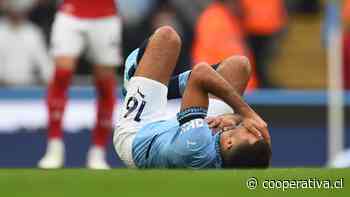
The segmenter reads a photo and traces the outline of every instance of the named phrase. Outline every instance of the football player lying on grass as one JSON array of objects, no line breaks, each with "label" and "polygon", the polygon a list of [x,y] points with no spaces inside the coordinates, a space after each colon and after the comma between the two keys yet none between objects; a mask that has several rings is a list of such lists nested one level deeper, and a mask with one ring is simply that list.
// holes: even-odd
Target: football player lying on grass
[{"label": "football player lying on grass", "polygon": [[[143,50],[137,49],[126,59],[125,82],[125,91],[126,95],[115,130],[113,142],[119,156],[128,167],[150,168],[265,168],[269,166],[271,155],[270,138],[266,122],[246,104],[241,97],[245,89],[250,76],[251,69],[247,58],[238,56],[229,58],[214,67],[204,63],[194,66],[193,70],[183,73],[171,79],[181,48],[181,40],[177,33],[170,27],[161,27],[150,37]],[[221,100],[222,106],[229,106],[233,113],[215,117],[207,118],[207,113],[210,97]],[[167,99],[172,97],[181,97],[181,109],[174,119],[165,119]],[[223,114],[228,111],[224,107],[217,107],[213,109],[218,114]]]}]

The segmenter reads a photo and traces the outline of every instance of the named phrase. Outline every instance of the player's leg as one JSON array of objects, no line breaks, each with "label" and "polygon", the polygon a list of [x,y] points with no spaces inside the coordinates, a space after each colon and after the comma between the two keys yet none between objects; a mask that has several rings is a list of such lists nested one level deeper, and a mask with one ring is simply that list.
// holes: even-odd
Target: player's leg
[{"label": "player's leg", "polygon": [[[169,80],[169,73],[172,74],[178,58],[181,45],[181,40],[178,34],[170,27],[165,26],[158,29],[150,38],[146,40],[141,44],[139,48],[135,49],[128,57],[125,64],[124,81],[124,87],[127,88],[127,85],[132,77],[135,76],[136,70],[138,71],[138,75],[144,75],[143,77],[149,78],[160,82],[167,85]],[[151,74],[153,76],[148,76]]]},{"label": "player's leg", "polygon": [[[251,66],[247,57],[243,56],[232,56],[228,58],[217,64],[211,66],[221,75],[242,95],[243,95],[249,81],[251,74]],[[126,88],[129,80],[135,73],[136,68],[137,68],[141,58],[143,57],[145,50],[149,40],[147,39],[135,50],[129,55],[126,61],[125,67],[124,80],[124,87]],[[190,70],[185,72],[171,78],[168,85],[169,90],[168,93],[168,99],[174,99],[181,98],[186,86],[187,82],[189,76],[191,71]],[[126,91],[123,92],[126,93]]]},{"label": "player's leg", "polygon": [[167,101],[167,92],[168,90],[167,85],[174,69],[180,52],[181,44],[181,40],[176,31],[169,27],[165,26],[160,28],[150,37],[144,53],[137,67],[134,76],[129,80],[124,106],[122,111],[124,118],[132,117],[138,122],[142,119],[142,115],[146,114],[149,119],[151,117],[155,119],[163,118],[160,114],[164,113]]},{"label": "player's leg", "polygon": [[116,80],[115,73],[116,67],[120,65],[121,61],[120,47],[121,43],[121,20],[117,17],[107,17],[97,20],[91,21],[91,28],[87,31],[88,55],[90,59],[94,64],[94,80],[97,93],[96,112],[96,120],[94,128],[92,131],[92,143],[87,156],[87,167],[93,169],[108,169],[109,166],[106,160],[106,148],[110,132],[112,128],[112,122],[114,109],[116,98],[115,94],[116,84]]},{"label": "player's leg", "polygon": [[[248,58],[241,56],[234,56],[227,58],[220,63],[219,64],[211,65],[242,97],[249,81],[251,73],[251,67]],[[172,77],[169,83],[168,99],[172,99],[181,98],[187,85],[187,84],[191,71],[187,71],[176,76]],[[233,113],[232,108],[225,103],[220,99],[216,98],[218,97],[211,96],[208,112],[208,116],[215,116],[229,113]]]},{"label": "player's leg", "polygon": [[116,98],[115,92],[116,88],[116,79],[114,71],[115,69],[114,67],[110,67],[96,66],[94,69],[94,82],[96,89],[97,96],[96,109],[96,118],[95,125],[92,131],[92,142],[89,149],[87,156],[87,167],[91,169],[109,169],[109,166],[106,160],[106,149],[109,136],[112,128],[113,114],[115,108]]},{"label": "player's leg", "polygon": [[[126,88],[129,81],[135,74],[137,69],[139,75],[146,75],[143,76],[160,82],[167,85],[169,80],[169,73],[173,74],[172,73],[176,64],[179,55],[178,52],[181,45],[181,40],[177,33],[170,27],[165,26],[160,28],[149,38],[142,43],[139,48],[133,51],[128,57],[125,64],[124,83]],[[153,76],[148,77],[151,72]],[[155,74],[159,77],[154,78]],[[163,76],[162,80],[159,76]],[[143,65],[140,69],[142,63]],[[167,41],[163,43],[163,41]]]},{"label": "player's leg", "polygon": [[[251,68],[248,57],[242,56],[233,56],[228,58],[227,58],[220,63],[219,64],[211,65],[215,70],[231,84],[236,90],[240,95],[243,95],[249,81],[251,73]],[[169,83],[169,88],[168,99],[172,99],[181,98],[184,91],[186,87],[189,76],[191,71],[187,71],[176,76],[172,77]]]},{"label": "player's leg", "polygon": [[[143,43],[128,56],[125,63],[124,74],[123,94],[125,96],[127,92],[126,90],[128,86],[128,84],[130,80],[135,74],[136,70],[138,67],[141,60],[144,55],[149,42],[149,38],[147,38]],[[174,82],[169,82],[169,85],[173,83]],[[170,90],[174,89],[173,88],[172,86]],[[177,96],[177,98],[180,97],[182,96]],[[168,93],[168,97],[169,99],[169,95]],[[171,93],[173,92],[168,92]]]},{"label": "player's leg", "polygon": [[49,84],[48,88],[47,99],[47,103],[49,115],[49,122],[48,126],[49,132],[49,139],[62,138],[62,119],[67,99],[67,92],[73,76],[77,59],[75,57],[63,56],[59,56],[54,58],[55,64],[55,71],[54,76]]},{"label": "player's leg", "polygon": [[130,80],[126,88],[127,92],[123,105],[120,110],[118,116],[118,121],[116,124],[113,141],[116,151],[121,159],[129,166],[134,166],[132,155],[132,146],[133,140],[139,130],[146,124],[160,120],[164,120],[165,116],[167,101],[167,84],[174,69],[180,52],[181,44],[180,36],[170,27],[161,27],[151,36],[147,45],[144,53],[139,62],[134,75]]},{"label": "player's leg", "polygon": [[165,26],[158,29],[150,38],[145,51],[140,61],[135,73],[135,76],[147,78],[161,83],[167,85],[175,67],[178,59],[181,47],[181,40],[178,34],[170,27]]},{"label": "player's leg", "polygon": [[48,142],[45,156],[39,161],[38,166],[42,168],[58,168],[63,166],[64,160],[64,145],[62,139],[63,135],[62,128],[62,120],[66,104],[68,89],[74,72],[77,59],[83,47],[83,40],[76,28],[76,21],[71,17],[61,14],[57,14],[53,28],[52,43],[53,54],[56,66],[54,76],[49,84],[46,101],[48,110]]},{"label": "player's leg", "polygon": [[216,70],[242,97],[247,87],[249,80],[251,76],[251,66],[247,57],[243,56],[233,56],[226,59],[221,63],[220,64]]},{"label": "player's leg", "polygon": [[[251,67],[248,58],[243,56],[233,56],[228,58],[223,61],[217,66],[216,70],[235,90],[239,95],[243,96],[249,82],[251,74]],[[220,99],[214,96],[211,96],[208,112],[208,116],[216,116],[224,114],[233,113],[233,109],[228,105]]]},{"label": "player's leg", "polygon": [[124,71],[123,82],[122,93],[124,97],[127,93],[126,89],[127,89],[130,79],[134,76],[139,63],[145,51],[148,44],[149,39],[146,39],[139,47],[131,52],[126,59],[124,66]]}]

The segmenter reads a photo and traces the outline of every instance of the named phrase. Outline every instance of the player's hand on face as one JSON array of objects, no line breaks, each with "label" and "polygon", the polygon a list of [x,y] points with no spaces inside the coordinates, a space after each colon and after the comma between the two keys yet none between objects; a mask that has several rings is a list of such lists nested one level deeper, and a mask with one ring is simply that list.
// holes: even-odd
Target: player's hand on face
[{"label": "player's hand on face", "polygon": [[249,117],[244,118],[242,122],[242,126],[246,127],[249,131],[253,133],[255,136],[266,140],[266,142],[270,143],[271,139],[270,140],[270,135],[268,129],[267,123],[259,116],[255,113]]},{"label": "player's hand on face", "polygon": [[237,116],[239,115],[227,114],[229,115],[223,115],[215,117],[208,117],[207,120],[209,127],[209,128],[214,129],[222,129],[226,127],[230,127],[235,126],[239,124],[241,120],[240,120],[241,118]]},{"label": "player's hand on face", "polygon": [[208,124],[209,128],[213,129],[218,128],[218,127],[220,124],[220,119],[217,117],[207,117],[206,120]]},{"label": "player's hand on face", "polygon": [[254,111],[250,108],[245,109],[247,110],[242,110],[241,113],[242,117],[243,115],[243,120],[246,119],[250,119],[250,121],[249,121],[252,125],[253,126],[260,131],[263,137],[268,141],[270,140],[270,136],[267,128],[268,126],[266,122]]}]

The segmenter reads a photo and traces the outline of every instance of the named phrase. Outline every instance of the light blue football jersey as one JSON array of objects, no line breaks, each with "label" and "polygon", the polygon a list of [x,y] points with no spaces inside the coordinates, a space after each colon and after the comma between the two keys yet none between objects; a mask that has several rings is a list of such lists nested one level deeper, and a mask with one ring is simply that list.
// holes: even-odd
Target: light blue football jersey
[{"label": "light blue football jersey", "polygon": [[196,169],[207,168],[221,168],[222,164],[220,153],[220,134],[213,135],[206,122],[204,119],[194,119],[180,126],[177,120],[175,119],[164,121],[160,121],[149,124],[140,129],[133,142],[132,150],[133,158],[135,165],[139,168],[192,168]]}]

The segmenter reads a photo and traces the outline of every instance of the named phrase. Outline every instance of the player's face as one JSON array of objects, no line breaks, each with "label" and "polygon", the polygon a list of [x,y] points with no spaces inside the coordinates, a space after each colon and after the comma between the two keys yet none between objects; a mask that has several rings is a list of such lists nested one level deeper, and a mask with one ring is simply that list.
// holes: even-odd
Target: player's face
[{"label": "player's face", "polygon": [[240,126],[227,131],[226,131],[221,134],[221,147],[225,150],[230,149],[236,147],[241,144],[246,143],[253,144],[260,140],[250,132],[244,127]]}]

